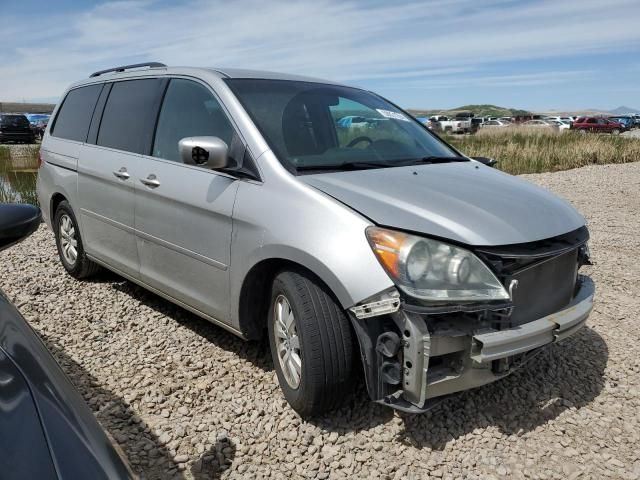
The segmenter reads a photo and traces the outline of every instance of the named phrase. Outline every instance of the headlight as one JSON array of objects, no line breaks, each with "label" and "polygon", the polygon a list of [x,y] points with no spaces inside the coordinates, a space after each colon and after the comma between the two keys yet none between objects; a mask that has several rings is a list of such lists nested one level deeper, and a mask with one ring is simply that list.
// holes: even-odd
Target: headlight
[{"label": "headlight", "polygon": [[378,259],[396,285],[410,296],[427,301],[439,302],[509,300],[510,296],[493,272],[470,251],[438,241],[377,227],[369,227],[366,231],[367,238]]}]

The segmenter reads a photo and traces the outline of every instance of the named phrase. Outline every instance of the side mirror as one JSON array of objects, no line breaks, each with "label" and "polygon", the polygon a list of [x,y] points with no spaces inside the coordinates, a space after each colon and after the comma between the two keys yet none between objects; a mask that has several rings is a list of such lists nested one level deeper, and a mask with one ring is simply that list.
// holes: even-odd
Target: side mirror
[{"label": "side mirror", "polygon": [[179,150],[182,161],[186,164],[206,167],[212,169],[220,169],[225,168],[229,165],[228,146],[222,139],[212,136],[199,136],[197,137],[188,137],[184,138],[179,141]]},{"label": "side mirror", "polygon": [[472,159],[484,164],[485,165],[490,167],[494,167],[497,163],[497,160],[493,159],[494,158],[482,157],[471,157]]},{"label": "side mirror", "polygon": [[39,208],[28,204],[0,204],[0,250],[3,250],[19,242],[33,233],[39,226],[41,222],[41,213]]}]

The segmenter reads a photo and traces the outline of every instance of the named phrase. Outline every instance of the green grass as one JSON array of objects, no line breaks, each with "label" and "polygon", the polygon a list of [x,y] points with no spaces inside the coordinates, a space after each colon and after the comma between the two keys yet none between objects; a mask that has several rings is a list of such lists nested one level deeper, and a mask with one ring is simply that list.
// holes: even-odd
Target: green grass
[{"label": "green grass", "polygon": [[640,139],[608,135],[582,135],[572,132],[558,132],[536,129],[528,129],[521,127],[480,130],[476,135],[466,136],[446,135],[444,139],[468,156],[481,156],[495,158],[498,162],[497,169],[513,174],[538,173],[560,171],[589,165],[600,164],[625,163],[640,161]]},{"label": "green grass", "polygon": [[19,156],[13,153],[17,149],[6,146],[0,146],[0,203],[29,203],[34,205],[38,205],[36,190],[36,182],[37,174],[34,170],[37,166],[37,157],[40,146],[26,146],[20,148],[21,154]]}]

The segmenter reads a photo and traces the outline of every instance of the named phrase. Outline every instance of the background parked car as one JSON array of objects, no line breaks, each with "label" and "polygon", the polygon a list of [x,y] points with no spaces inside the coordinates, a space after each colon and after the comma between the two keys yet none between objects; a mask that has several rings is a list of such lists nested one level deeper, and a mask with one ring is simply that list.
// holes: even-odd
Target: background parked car
[{"label": "background parked car", "polygon": [[[37,335],[7,298],[0,291],[0,426],[0,478],[13,479],[119,479],[134,478],[126,463],[111,443],[80,394],[73,386]],[[0,250],[8,248],[34,232],[40,224],[40,209],[29,205],[0,204]]]},{"label": "background parked car", "polygon": [[523,126],[531,128],[540,128],[553,129],[557,129],[558,127],[557,125],[545,120],[530,120],[523,123],[522,124]]},{"label": "background parked car", "polygon": [[32,130],[36,138],[40,139],[42,138],[50,117],[50,114],[25,114],[30,124]]},{"label": "background parked car", "polygon": [[34,143],[35,139],[35,135],[31,128],[29,121],[24,115],[18,114],[0,114],[0,143],[10,142],[27,143]]},{"label": "background parked car", "polygon": [[39,122],[44,120],[49,121],[47,120],[51,117],[50,116],[49,114],[28,114],[24,113],[25,116],[31,124],[35,124]]},{"label": "background parked car", "polygon": [[547,120],[547,122],[556,128],[561,131],[570,129],[570,124],[571,123],[558,120]]},{"label": "background parked car", "polygon": [[470,117],[458,117],[453,119],[439,120],[439,124],[441,129],[447,133],[457,133],[459,134],[472,132],[473,128],[472,122]]},{"label": "background parked car", "polygon": [[37,139],[42,139],[44,135],[44,133],[48,124],[48,119],[42,119],[44,120],[40,120],[30,126],[35,135]]},{"label": "background parked car", "polygon": [[636,127],[635,119],[633,117],[629,116],[612,116],[607,118],[609,119],[609,120],[620,123],[624,125],[625,129],[629,130]]},{"label": "background parked car", "polygon": [[512,126],[512,123],[501,120],[492,120],[484,122],[481,126],[483,128],[503,128],[507,127]]},{"label": "background parked car", "polygon": [[578,131],[580,133],[585,133],[589,132],[594,133],[608,133],[616,135],[621,133],[626,130],[623,124],[601,117],[580,117],[571,125],[571,129]]}]

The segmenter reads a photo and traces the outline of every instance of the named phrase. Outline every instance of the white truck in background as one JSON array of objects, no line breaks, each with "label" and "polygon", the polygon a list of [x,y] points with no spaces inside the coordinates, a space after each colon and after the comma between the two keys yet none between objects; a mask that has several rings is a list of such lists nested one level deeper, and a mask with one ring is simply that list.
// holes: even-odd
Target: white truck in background
[{"label": "white truck in background", "polygon": [[472,120],[472,115],[458,115],[454,118],[450,118],[446,116],[439,115],[429,118],[433,122],[437,122],[441,131],[445,133],[459,134],[470,133],[474,131],[474,126]]}]

